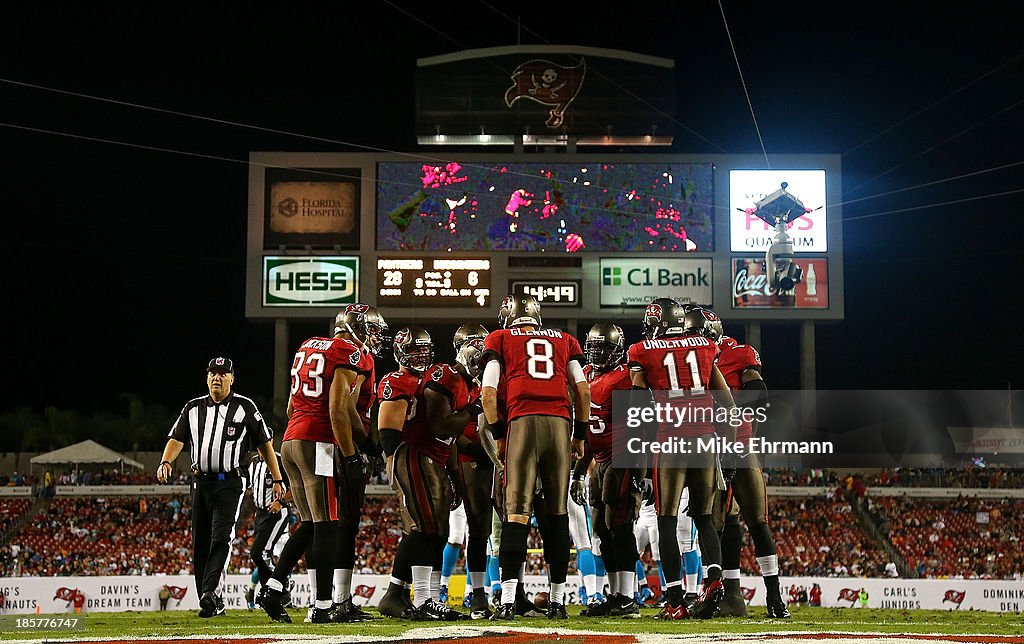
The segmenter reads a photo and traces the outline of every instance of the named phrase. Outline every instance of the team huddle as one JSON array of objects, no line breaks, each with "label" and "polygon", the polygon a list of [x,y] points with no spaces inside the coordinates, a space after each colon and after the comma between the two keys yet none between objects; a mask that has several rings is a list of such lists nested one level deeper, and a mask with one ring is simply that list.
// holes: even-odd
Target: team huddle
[{"label": "team huddle", "polygon": [[[627,348],[622,328],[610,323],[595,324],[582,346],[570,333],[542,326],[540,306],[532,296],[506,297],[500,305],[497,330],[489,332],[479,324],[464,324],[454,333],[455,364],[434,363],[434,340],[419,326],[402,327],[390,340],[385,319],[374,307],[354,303],[336,316],[332,336],[306,339],[295,354],[281,458],[299,523],[262,588],[258,602],[275,621],[291,622],[286,609],[288,576],[304,556],[316,596],[307,618],[314,623],[361,621],[372,617],[351,601],[355,545],[368,477],[385,472],[399,499],[403,532],[393,563],[390,584],[378,607],[383,616],[425,621],[513,620],[522,615],[566,620],[566,582],[572,546],[577,553],[584,616],[635,618],[649,593],[639,555],[649,544],[662,576],[663,604],[658,620],[747,615],[739,574],[742,516],[751,535],[766,590],[768,617],[790,617],[780,593],[775,546],[768,526],[765,485],[756,453],[738,460],[712,454],[651,454],[625,467],[614,465],[626,434],[613,420],[613,399],[641,406],[664,396],[686,405],[731,408],[737,405],[731,392],[743,391],[743,405],[763,406],[768,396],[757,351],[724,335],[721,319],[709,309],[661,298],[647,306],[642,321],[643,339]],[[652,441],[669,434],[746,440],[758,430],[752,423],[691,422],[678,427],[649,426]],[[531,525],[540,532],[549,585],[546,605],[528,599],[523,586]],[[465,537],[468,614],[447,605],[447,577]],[[376,381],[374,358],[390,344],[399,368]]]}]

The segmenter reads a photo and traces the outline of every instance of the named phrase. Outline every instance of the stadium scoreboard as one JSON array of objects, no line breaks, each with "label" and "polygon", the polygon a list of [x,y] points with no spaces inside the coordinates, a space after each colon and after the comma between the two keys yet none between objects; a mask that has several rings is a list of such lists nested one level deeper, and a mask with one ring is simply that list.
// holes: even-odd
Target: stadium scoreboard
[{"label": "stadium scoreboard", "polygon": [[[772,159],[773,170],[765,170],[763,157],[704,154],[514,154],[498,151],[439,159],[369,153],[251,153],[246,300],[247,318],[313,320],[332,316],[340,306],[353,299],[380,307],[395,322],[459,322],[489,319],[505,294],[530,295],[554,311],[551,318],[582,321],[638,319],[641,309],[656,296],[713,306],[728,321],[843,320],[844,308],[841,205],[826,205],[827,195],[842,195],[839,155],[778,155]],[[753,213],[758,202],[785,182],[808,209],[789,229],[805,279],[790,293],[775,293],[770,284],[763,254],[774,232]],[[320,292],[317,273],[307,282],[304,272],[316,269],[346,287]]]},{"label": "stadium scoreboard", "polygon": [[545,306],[580,307],[582,286],[581,280],[509,280],[508,293],[517,296],[531,295],[541,304]]},{"label": "stadium scoreboard", "polygon": [[488,308],[491,302],[491,260],[486,258],[466,258],[440,257],[426,258],[390,256],[378,258],[376,265],[377,305],[383,307],[471,307]]}]

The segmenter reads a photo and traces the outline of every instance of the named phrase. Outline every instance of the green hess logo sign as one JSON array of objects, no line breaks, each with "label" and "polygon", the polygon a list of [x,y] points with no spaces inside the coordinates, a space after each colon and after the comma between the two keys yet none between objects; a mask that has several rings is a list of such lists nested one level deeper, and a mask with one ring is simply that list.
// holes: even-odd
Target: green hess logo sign
[{"label": "green hess logo sign", "polygon": [[358,302],[359,257],[264,257],[263,278],[263,306],[331,306]]}]

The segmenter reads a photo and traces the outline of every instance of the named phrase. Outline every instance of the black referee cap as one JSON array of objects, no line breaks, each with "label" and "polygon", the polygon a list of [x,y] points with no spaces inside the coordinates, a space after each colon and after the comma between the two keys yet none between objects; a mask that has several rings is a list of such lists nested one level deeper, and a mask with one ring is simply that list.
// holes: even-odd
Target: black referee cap
[{"label": "black referee cap", "polygon": [[230,358],[220,357],[216,357],[211,359],[208,365],[207,370],[208,372],[216,370],[234,374],[233,362]]}]

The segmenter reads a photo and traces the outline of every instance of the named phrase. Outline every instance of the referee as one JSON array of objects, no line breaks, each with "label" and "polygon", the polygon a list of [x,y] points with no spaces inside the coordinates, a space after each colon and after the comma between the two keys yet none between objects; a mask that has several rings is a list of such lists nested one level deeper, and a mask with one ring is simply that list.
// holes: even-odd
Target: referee
[{"label": "referee", "polygon": [[172,473],[172,464],[186,443],[190,444],[191,465],[194,476],[192,495],[193,566],[200,607],[199,617],[206,618],[224,614],[224,603],[217,591],[227,564],[233,530],[237,520],[245,484],[245,474],[240,461],[254,443],[267,463],[273,478],[272,494],[276,499],[283,495],[284,489],[280,468],[272,443],[272,434],[252,400],[231,391],[234,375],[232,359],[217,357],[210,361],[207,368],[208,395],[193,399],[186,404],[171,429],[157,472],[159,482],[168,482]]},{"label": "referee", "polygon": [[[248,469],[253,501],[255,506],[254,535],[250,553],[250,557],[256,569],[259,583],[264,586],[273,574],[272,555],[283,544],[282,537],[288,536],[288,528],[292,520],[292,514],[287,503],[288,494],[283,498],[275,498],[273,491],[274,476],[266,459],[261,455],[254,455]],[[280,454],[276,454],[276,458],[280,460]]]}]

